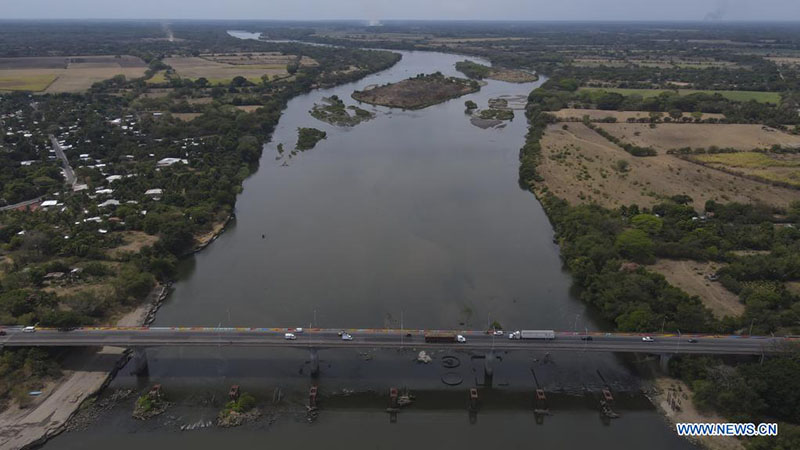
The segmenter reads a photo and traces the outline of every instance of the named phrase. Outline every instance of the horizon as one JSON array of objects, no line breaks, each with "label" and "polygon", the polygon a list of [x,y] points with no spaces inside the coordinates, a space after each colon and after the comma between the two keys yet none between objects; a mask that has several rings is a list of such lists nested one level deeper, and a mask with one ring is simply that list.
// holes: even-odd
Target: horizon
[{"label": "horizon", "polygon": [[627,22],[652,21],[651,17],[659,17],[658,22],[687,21],[732,23],[737,21],[758,22],[788,21],[792,22],[800,20],[800,4],[791,0],[765,0],[757,3],[740,0],[675,0],[669,3],[655,3],[632,0],[615,0],[599,3],[592,0],[563,0],[555,4],[538,0],[497,0],[491,4],[480,0],[444,0],[432,3],[425,0],[406,0],[402,2],[387,0],[342,0],[335,2],[320,0],[275,1],[265,2],[254,0],[229,0],[223,4],[201,0],[176,0],[169,2],[157,0],[141,0],[133,4],[113,4],[100,0],[75,0],[68,3],[52,0],[30,0],[4,5],[4,19],[35,20],[49,19],[100,20],[230,20],[325,21],[353,20],[376,21],[454,20],[463,21],[548,21]]}]

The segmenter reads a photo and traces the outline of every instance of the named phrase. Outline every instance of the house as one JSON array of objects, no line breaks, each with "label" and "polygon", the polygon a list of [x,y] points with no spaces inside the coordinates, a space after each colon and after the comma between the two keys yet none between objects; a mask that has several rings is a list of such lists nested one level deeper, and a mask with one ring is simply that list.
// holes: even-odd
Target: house
[{"label": "house", "polygon": [[48,207],[57,206],[58,202],[57,200],[47,200],[41,203],[41,207],[45,208]]},{"label": "house", "polygon": [[146,197],[147,196],[159,197],[163,195],[163,189],[159,188],[155,188],[153,189],[148,189],[145,193]]},{"label": "house", "polygon": [[179,158],[173,158],[169,157],[171,158],[164,158],[158,161],[157,164],[158,167],[167,167],[172,165],[178,163],[188,164],[188,160]]},{"label": "house", "polygon": [[118,200],[114,199],[111,199],[107,200],[102,203],[98,204],[98,207],[102,207],[100,208],[111,206],[119,206],[120,202]]}]

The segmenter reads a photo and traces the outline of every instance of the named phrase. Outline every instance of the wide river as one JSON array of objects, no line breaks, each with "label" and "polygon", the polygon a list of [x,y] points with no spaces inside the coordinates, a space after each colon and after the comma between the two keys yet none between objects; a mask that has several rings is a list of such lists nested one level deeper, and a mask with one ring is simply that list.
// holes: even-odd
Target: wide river
[{"label": "wide river", "polygon": [[[496,320],[506,329],[539,328],[566,330],[603,329],[570,290],[572,280],[563,270],[551,226],[535,196],[517,187],[518,155],[527,127],[522,110],[505,127],[485,129],[474,126],[464,112],[464,100],[473,100],[483,109],[490,98],[505,97],[522,106],[525,96],[541,83],[515,84],[489,80],[479,92],[418,111],[362,106],[376,113],[376,118],[352,128],[333,127],[308,115],[313,105],[334,94],[353,105],[352,91],[437,71],[458,77],[454,64],[465,57],[433,52],[402,52],[403,59],[392,68],[354,83],[309,93],[291,100],[263,154],[259,170],[247,180],[236,204],[236,220],[210,247],[182,263],[182,274],[167,302],[159,312],[155,325],[381,327],[481,329]],[[483,387],[484,355],[436,351],[430,364],[417,363],[415,351],[320,350],[321,375],[314,382],[309,375],[309,353],[300,350],[214,349],[149,349],[149,379],[136,378],[123,369],[104,394],[161,383],[174,406],[164,415],[143,423],[130,418],[135,396],[122,400],[83,430],[66,432],[45,445],[49,449],[98,449],[342,448],[529,448],[658,449],[693,448],[676,436],[642,394],[635,363],[608,353],[553,354],[514,353],[496,355],[494,388]],[[202,428],[180,431],[186,425],[207,423],[215,418],[232,383],[256,395],[263,416],[256,422],[237,429]],[[408,388],[418,400],[392,420],[386,412],[389,387]],[[291,156],[300,126],[325,130],[328,137],[311,150]],[[603,420],[599,414],[598,391],[608,385],[616,395],[619,420]],[[548,391],[551,414],[537,426],[531,401],[537,383]],[[311,383],[318,383],[322,397],[319,417],[311,423],[305,417],[306,394]],[[468,389],[479,385],[481,410],[471,418],[466,409]],[[444,367],[442,356],[455,356],[456,367]],[[287,150],[280,157],[276,146],[282,143]],[[278,390],[283,400],[272,402]]]}]

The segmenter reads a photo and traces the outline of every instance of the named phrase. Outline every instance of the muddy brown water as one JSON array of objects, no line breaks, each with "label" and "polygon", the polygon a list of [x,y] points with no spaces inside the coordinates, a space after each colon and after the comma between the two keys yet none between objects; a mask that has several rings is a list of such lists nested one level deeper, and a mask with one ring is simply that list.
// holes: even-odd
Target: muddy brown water
[{"label": "muddy brown water", "polygon": [[[180,277],[154,325],[380,327],[436,328],[483,328],[496,319],[507,329],[540,328],[583,331],[603,328],[571,291],[571,278],[562,268],[550,223],[535,197],[517,186],[518,154],[527,130],[521,110],[504,128],[480,129],[464,113],[464,100],[474,100],[482,109],[493,97],[524,95],[543,82],[515,84],[491,80],[478,92],[415,112],[365,105],[377,118],[352,128],[339,128],[316,120],[308,114],[314,103],[334,93],[351,105],[353,90],[437,71],[458,77],[454,64],[465,57],[431,52],[401,52],[404,58],[392,68],[353,83],[300,96],[291,101],[264,152],[258,172],[246,180],[236,207],[236,219],[218,241],[182,264]],[[53,449],[209,449],[271,446],[321,448],[487,448],[531,448],[658,449],[691,448],[689,443],[679,438],[639,392],[642,383],[631,362],[610,354],[542,354],[526,353],[494,354],[493,389],[483,388],[485,355],[451,351],[433,352],[431,364],[415,363],[417,351],[320,350],[320,378],[309,378],[309,353],[299,350],[231,349],[223,346],[203,349],[148,349],[149,378],[137,378],[122,371],[104,395],[122,388],[142,389],[159,382],[175,404],[165,415],[144,423],[130,418],[134,397],[121,402],[85,430],[64,433],[44,446]],[[240,429],[200,428],[183,432],[180,427],[213,421],[232,383],[256,395],[264,417]],[[406,387],[417,395],[417,403],[402,411],[393,423],[386,411],[389,387]],[[313,126],[329,133],[314,149],[287,157],[296,142],[297,128]],[[616,395],[621,418],[607,422],[599,415],[599,390],[608,384]],[[537,381],[548,393],[552,414],[537,425],[532,402]],[[310,384],[319,384],[321,412],[313,424],[306,421],[304,406]],[[479,385],[480,409],[472,418],[467,410],[468,390]],[[271,403],[277,389],[282,393],[279,405]],[[282,158],[276,150],[279,142],[286,148]]]}]

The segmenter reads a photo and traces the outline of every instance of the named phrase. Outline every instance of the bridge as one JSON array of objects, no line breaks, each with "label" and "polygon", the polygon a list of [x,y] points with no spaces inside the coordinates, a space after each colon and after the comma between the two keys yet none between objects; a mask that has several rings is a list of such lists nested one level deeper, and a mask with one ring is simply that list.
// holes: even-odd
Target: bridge
[{"label": "bridge", "polygon": [[[26,346],[61,347],[84,346],[109,346],[139,348],[154,347],[196,347],[221,346],[307,348],[321,349],[330,348],[381,348],[456,349],[480,351],[513,351],[517,350],[534,351],[624,352],[662,354],[762,355],[780,351],[795,338],[765,336],[609,333],[595,332],[586,333],[556,332],[555,339],[509,339],[506,334],[497,336],[488,331],[380,329],[334,329],[254,328],[172,327],[114,327],[82,328],[66,331],[39,328],[34,332],[24,332],[22,328],[7,327],[5,336],[0,336],[0,347]],[[467,342],[425,342],[425,332],[461,334]],[[297,339],[291,340],[285,339],[286,332],[292,332]],[[342,340],[342,331],[352,336],[352,340]],[[652,341],[642,340],[646,336],[651,337]]]}]

